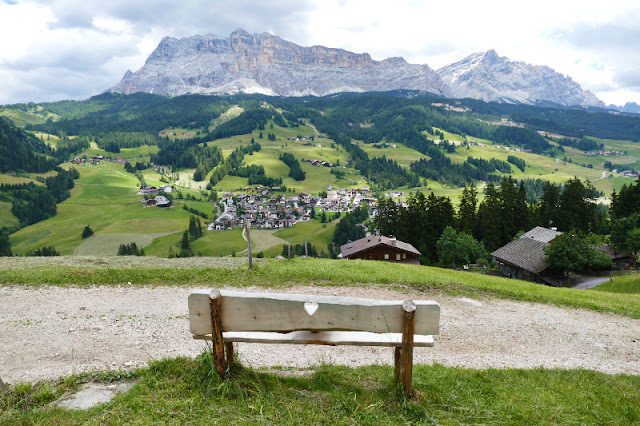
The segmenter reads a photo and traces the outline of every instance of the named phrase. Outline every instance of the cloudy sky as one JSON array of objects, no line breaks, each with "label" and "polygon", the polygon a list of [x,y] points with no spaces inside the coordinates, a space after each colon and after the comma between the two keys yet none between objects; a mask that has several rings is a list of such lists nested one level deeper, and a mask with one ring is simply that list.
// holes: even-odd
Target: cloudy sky
[{"label": "cloudy sky", "polygon": [[249,0],[219,1],[181,0],[0,0],[0,104],[30,101],[49,101],[65,99],[84,99],[102,92],[117,83],[128,69],[136,72],[164,36],[183,37],[199,34],[227,35],[238,27],[252,33],[269,32],[300,45],[321,45],[341,48],[360,53],[367,52],[376,60],[399,55],[412,63],[426,63],[435,69],[459,60],[472,53],[495,49],[501,56],[538,65],[547,65],[572,78],[607,103],[640,102],[640,2],[633,0],[596,1],[588,0],[540,0],[533,2],[459,0],[455,1],[409,0],[284,0],[269,1]]}]

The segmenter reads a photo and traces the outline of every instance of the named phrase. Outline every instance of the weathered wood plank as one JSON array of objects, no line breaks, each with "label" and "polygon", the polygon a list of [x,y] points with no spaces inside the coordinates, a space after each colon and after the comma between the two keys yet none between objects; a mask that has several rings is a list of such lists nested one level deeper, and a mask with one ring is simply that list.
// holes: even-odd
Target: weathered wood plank
[{"label": "weathered wood plank", "polygon": [[[402,344],[402,333],[379,333],[344,331],[321,331],[317,332],[307,331],[297,331],[288,333],[268,332],[223,332],[223,341],[228,342],[259,343],[282,344],[315,344],[332,345],[369,346],[400,347]],[[434,347],[434,340],[433,336],[427,335],[414,335],[414,347]],[[193,339],[206,340],[211,340],[211,335],[195,335]]]},{"label": "weathered wood plank", "polygon": [[[221,290],[223,299],[222,320],[223,331],[265,331],[284,332],[302,330],[320,331],[327,330],[366,331],[376,333],[402,333],[402,301],[384,301],[369,299],[293,294],[253,293]],[[211,333],[209,298],[209,290],[197,290],[188,297],[191,333],[195,335],[205,335]],[[415,333],[427,335],[439,334],[440,305],[432,301],[416,301],[415,322]]]}]

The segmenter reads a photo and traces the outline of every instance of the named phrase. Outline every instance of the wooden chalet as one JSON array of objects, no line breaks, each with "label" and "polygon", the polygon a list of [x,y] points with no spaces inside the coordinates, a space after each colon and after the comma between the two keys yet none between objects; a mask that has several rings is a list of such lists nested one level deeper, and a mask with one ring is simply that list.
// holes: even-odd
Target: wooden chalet
[{"label": "wooden chalet", "polygon": [[545,260],[545,255],[544,248],[550,245],[556,237],[562,233],[552,229],[537,227],[522,235],[518,240],[511,242],[491,253],[495,263],[504,276],[512,278],[547,284],[551,283],[544,278],[544,272],[549,268]]},{"label": "wooden chalet", "polygon": [[341,257],[345,259],[354,259],[373,260],[414,264],[420,264],[417,258],[422,253],[410,244],[389,237],[372,235],[340,246],[341,253]]}]

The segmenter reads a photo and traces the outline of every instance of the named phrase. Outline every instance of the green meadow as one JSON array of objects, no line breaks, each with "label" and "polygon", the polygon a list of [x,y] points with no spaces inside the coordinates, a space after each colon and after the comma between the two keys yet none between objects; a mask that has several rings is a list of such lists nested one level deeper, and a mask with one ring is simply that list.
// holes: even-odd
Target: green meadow
[{"label": "green meadow", "polygon": [[[59,252],[64,255],[73,254],[78,249],[77,254],[115,254],[112,247],[133,242],[130,234],[144,235],[145,242],[149,235],[175,233],[187,228],[189,213],[180,208],[166,209],[152,208],[143,208],[141,202],[142,196],[136,194],[139,181],[132,175],[125,172],[123,166],[109,162],[99,166],[77,166],[80,176],[71,192],[71,197],[58,205],[56,216],[23,229],[11,235],[12,248],[15,254],[22,254],[43,246],[54,245]],[[103,246],[105,251],[101,253],[96,252],[101,234],[122,234],[121,240],[111,236],[109,246]],[[87,224],[94,230],[94,236],[83,242],[81,237],[82,231]]]},{"label": "green meadow", "polygon": [[10,119],[14,122],[16,126],[24,128],[26,124],[43,124],[46,120],[42,116],[19,110],[11,109],[0,109],[0,116],[4,116]]},{"label": "green meadow", "polygon": [[365,144],[360,147],[372,158],[377,158],[385,156],[390,159],[397,161],[399,165],[408,168],[410,164],[423,158],[428,158],[428,157],[413,149],[405,146],[400,143],[396,143],[396,148],[391,147],[391,146],[379,148],[374,147],[375,144]]},{"label": "green meadow", "polygon": [[3,226],[11,227],[19,224],[18,219],[13,215],[11,211],[13,205],[9,202],[0,201],[0,223]]},{"label": "green meadow", "polygon": [[[586,370],[536,369],[493,369],[483,370],[437,365],[415,365],[413,372],[414,398],[407,400],[393,380],[393,368],[388,366],[368,366],[356,368],[323,364],[313,366],[297,375],[285,369],[259,370],[235,364],[230,367],[229,380],[222,382],[213,370],[211,353],[206,351],[194,359],[182,358],[153,360],[147,368],[130,371],[107,371],[74,375],[49,382],[16,384],[0,390],[0,421],[6,424],[156,424],[169,422],[179,424],[523,424],[637,424],[640,420],[640,377],[624,375],[610,375]],[[48,406],[66,393],[74,393],[86,382],[110,384],[133,382],[133,388],[108,402],[86,410],[73,410]]]}]

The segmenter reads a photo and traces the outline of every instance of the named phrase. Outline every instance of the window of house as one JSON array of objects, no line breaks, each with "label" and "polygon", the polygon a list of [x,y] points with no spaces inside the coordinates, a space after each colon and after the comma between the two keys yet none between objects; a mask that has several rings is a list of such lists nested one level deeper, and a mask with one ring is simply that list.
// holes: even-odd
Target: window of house
[{"label": "window of house", "polygon": [[384,259],[387,260],[389,259],[389,254],[387,253],[384,254]]},{"label": "window of house", "polygon": [[402,253],[402,259],[406,259],[406,253]]},{"label": "window of house", "polygon": [[401,260],[401,254],[399,253],[396,254],[396,259],[397,261]]}]

